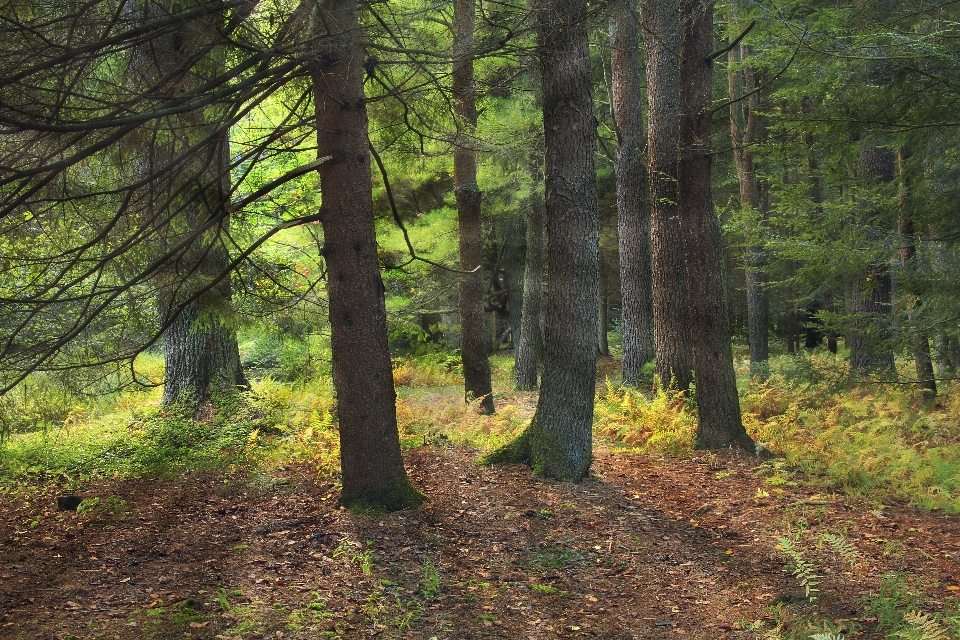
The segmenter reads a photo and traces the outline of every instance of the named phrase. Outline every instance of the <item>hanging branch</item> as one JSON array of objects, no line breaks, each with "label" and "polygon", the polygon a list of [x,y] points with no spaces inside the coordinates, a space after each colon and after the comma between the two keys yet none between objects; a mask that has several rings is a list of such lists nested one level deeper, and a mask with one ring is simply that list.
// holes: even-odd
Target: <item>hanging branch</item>
[{"label": "hanging branch", "polygon": [[414,261],[420,261],[431,265],[449,272],[458,273],[475,273],[480,269],[481,265],[471,270],[463,270],[450,267],[418,255],[415,250],[409,237],[408,231],[403,223],[398,211],[385,167],[378,153],[370,141],[368,141],[369,148],[382,176],[394,220],[397,225],[401,230],[411,258],[402,264],[393,268],[400,269]]}]

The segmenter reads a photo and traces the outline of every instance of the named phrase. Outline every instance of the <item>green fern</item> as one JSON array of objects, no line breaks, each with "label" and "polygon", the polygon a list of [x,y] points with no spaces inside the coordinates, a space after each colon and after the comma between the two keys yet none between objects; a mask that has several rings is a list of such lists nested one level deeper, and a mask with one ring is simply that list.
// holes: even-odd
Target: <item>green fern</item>
[{"label": "green fern", "polygon": [[815,573],[815,565],[804,558],[803,552],[795,547],[794,543],[791,539],[784,537],[777,538],[779,548],[782,550],[784,555],[792,566],[791,573],[798,579],[800,584],[805,589],[805,596],[812,602],[818,596],[814,595],[820,591],[817,587],[820,583],[821,576]]},{"label": "green fern", "polygon": [[855,567],[859,561],[860,555],[856,547],[849,541],[841,535],[832,534],[828,533],[823,535],[821,539],[827,542],[836,554],[840,556],[850,567]]},{"label": "green fern", "polygon": [[903,620],[908,626],[897,632],[895,636],[907,640],[951,640],[947,632],[939,623],[936,617],[930,614],[922,614],[915,611],[911,611],[904,616]]}]

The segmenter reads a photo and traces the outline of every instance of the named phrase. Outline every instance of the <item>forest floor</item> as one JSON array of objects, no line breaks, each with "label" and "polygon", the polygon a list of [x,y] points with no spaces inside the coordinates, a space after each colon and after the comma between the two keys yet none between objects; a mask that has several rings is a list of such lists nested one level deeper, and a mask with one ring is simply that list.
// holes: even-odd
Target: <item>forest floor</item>
[{"label": "forest floor", "polygon": [[[0,636],[5,639],[154,638],[360,638],[373,636],[432,639],[595,637],[600,638],[806,638],[819,631],[865,638],[885,637],[876,627],[898,610],[938,611],[951,606],[960,590],[960,519],[956,516],[852,501],[841,495],[822,494],[804,481],[770,484],[770,464],[734,451],[683,460],[634,454],[598,442],[592,477],[578,486],[538,480],[523,466],[480,467],[474,462],[478,452],[453,445],[441,438],[406,452],[410,477],[430,498],[420,509],[375,517],[354,514],[335,508],[336,490],[307,465],[237,473],[195,472],[176,479],[91,480],[82,493],[93,506],[78,513],[57,510],[58,484],[50,483],[6,500],[0,522]],[[812,602],[799,582],[813,576]],[[784,537],[795,556],[782,549]]]}]

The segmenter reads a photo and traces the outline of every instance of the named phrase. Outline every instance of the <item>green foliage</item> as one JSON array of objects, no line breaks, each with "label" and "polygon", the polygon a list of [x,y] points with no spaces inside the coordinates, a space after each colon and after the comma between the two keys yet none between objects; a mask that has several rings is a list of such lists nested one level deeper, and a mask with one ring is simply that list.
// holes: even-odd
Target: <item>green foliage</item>
[{"label": "green foliage", "polygon": [[439,596],[441,584],[441,578],[438,570],[429,557],[425,557],[421,565],[422,581],[421,593],[425,599],[433,599]]},{"label": "green foliage", "polygon": [[637,447],[644,452],[660,452],[678,456],[689,454],[693,449],[693,441],[696,428],[696,412],[691,406],[685,394],[659,386],[651,398],[639,391],[628,388],[617,388],[607,380],[605,392],[598,395],[595,406],[594,433],[612,440]]},{"label": "green foliage", "polygon": [[777,537],[778,547],[788,562],[792,573],[799,582],[800,586],[804,588],[805,596],[812,602],[817,598],[816,594],[820,591],[818,586],[822,577],[816,573],[816,568],[814,564],[806,559],[804,553],[796,547],[794,540],[786,537]]}]

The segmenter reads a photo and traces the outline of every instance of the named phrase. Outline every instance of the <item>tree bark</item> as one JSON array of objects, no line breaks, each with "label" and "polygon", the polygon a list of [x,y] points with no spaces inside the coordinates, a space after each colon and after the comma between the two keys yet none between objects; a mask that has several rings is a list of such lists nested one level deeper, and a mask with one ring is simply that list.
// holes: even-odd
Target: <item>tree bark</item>
[{"label": "tree bark", "polygon": [[523,266],[523,243],[524,225],[522,216],[515,216],[508,221],[505,236],[504,261],[504,284],[507,294],[511,342],[515,352],[515,356],[521,330],[521,322],[523,307],[523,280],[522,276]]},{"label": "tree bark", "polygon": [[687,390],[692,382],[693,363],[683,243],[677,208],[677,177],[679,114],[679,79],[680,21],[678,0],[652,0],[641,7],[646,65],[648,104],[648,155],[650,188],[652,296],[654,319],[655,370],[663,386],[672,385],[681,390]]},{"label": "tree bark", "polygon": [[909,209],[909,186],[904,149],[900,147],[897,154],[897,168],[900,180],[898,231],[901,238],[901,246],[899,252],[900,263],[905,283],[898,297],[905,301],[904,308],[908,321],[907,329],[915,366],[918,387],[926,400],[937,396],[937,388],[930,348],[930,340],[926,330],[916,324],[915,316],[923,301],[919,293],[915,292],[909,275],[915,270],[916,250],[913,221]]},{"label": "tree bark", "polygon": [[[227,271],[231,260],[218,230],[198,237],[180,259],[164,271],[164,283],[157,300],[161,322],[168,325],[161,337],[165,368],[162,405],[183,403],[198,409],[219,394],[232,392],[247,385],[241,367],[235,328],[232,324],[231,287]],[[215,142],[200,147],[196,142],[208,137],[220,124],[209,109],[193,111],[163,119],[142,128],[142,147],[136,150],[136,177],[149,180],[149,193],[145,195],[144,220],[166,219],[160,208],[175,213],[175,226],[164,230],[169,245],[196,231],[206,220],[223,215],[230,199],[229,134],[214,136]],[[172,97],[188,91],[223,70],[225,53],[210,38],[217,33],[224,15],[216,14],[182,23],[131,50],[128,81],[159,94],[166,92]],[[152,0],[125,8],[133,26],[176,12],[171,0]],[[213,282],[217,283],[196,300],[189,300]],[[206,47],[210,49],[195,62],[191,61]],[[174,167],[173,160],[182,157]]]},{"label": "tree bark", "polygon": [[384,288],[379,271],[375,234],[362,61],[356,0],[325,0],[317,29],[328,28],[329,34],[320,33],[321,49],[312,64],[319,156],[333,155],[334,160],[321,165],[323,249],[327,270],[334,385],[337,393],[342,481],[340,504],[351,509],[374,512],[399,510],[419,505],[425,498],[410,482],[403,466],[396,420],[395,394],[387,338]]},{"label": "tree bark", "polygon": [[[754,71],[747,65],[735,71],[736,65],[745,61],[749,54],[747,47],[741,43],[728,52],[728,82],[730,101],[730,121],[731,139],[736,170],[738,178],[741,207],[751,213],[743,217],[750,221],[759,221],[761,215],[758,188],[751,145],[756,142],[759,96],[754,90]],[[763,275],[764,251],[751,237],[745,249],[744,259],[746,280],[747,316],[751,374],[765,378],[768,374],[768,322],[766,292]],[[749,236],[756,236],[756,228],[746,228],[745,233]],[[731,23],[736,22],[731,9]]]},{"label": "tree bark", "polygon": [[536,475],[567,481],[580,481],[587,475],[592,459],[592,430],[596,367],[597,292],[599,284],[599,220],[595,189],[596,120],[594,115],[587,30],[588,15],[586,0],[542,0],[536,4],[538,49],[541,60],[545,146],[546,220],[549,259],[548,292],[546,304],[545,369],[536,412],[528,428],[513,442],[485,457],[484,462],[529,461]]},{"label": "tree bark", "polygon": [[[480,400],[480,412],[490,414],[495,411],[492,391],[491,375],[485,331],[483,274],[481,269],[483,257],[483,239],[481,223],[481,194],[477,181],[477,162],[474,148],[477,119],[473,56],[473,48],[475,17],[475,0],[454,0],[452,94],[457,130],[454,152],[454,180],[458,219],[458,233],[461,270],[467,272],[458,274],[459,308],[461,335],[461,345],[466,401]],[[497,322],[493,317],[494,342],[498,342]],[[493,344],[494,352],[499,345]]]},{"label": "tree bark", "polygon": [[[888,264],[872,264],[864,268],[851,282],[851,325],[847,337],[852,371],[862,374],[895,371],[891,342],[891,282]],[[894,153],[889,149],[875,146],[867,133],[861,140],[859,163],[864,180],[875,185],[892,183],[895,177],[895,166]],[[861,227],[866,234],[880,213],[876,210],[861,204],[864,209],[861,213]]]},{"label": "tree bark", "polygon": [[684,243],[692,337],[698,419],[695,447],[699,449],[714,449],[736,445],[753,450],[753,443],[742,424],[734,370],[725,296],[720,225],[713,206],[711,187],[711,105],[712,91],[713,1],[681,0],[679,163],[677,173],[680,222]]},{"label": "tree bark", "polygon": [[623,334],[623,384],[636,387],[641,379],[643,365],[654,359],[654,316],[651,263],[650,232],[650,213],[645,158],[646,142],[643,124],[641,74],[639,47],[637,0],[612,0],[608,6],[609,27],[611,50],[611,89],[612,109],[617,131],[618,147],[615,167],[616,177]]},{"label": "tree bark", "polygon": [[[524,213],[526,221],[526,257],[524,269],[523,294],[523,312],[521,318],[521,329],[515,357],[515,365],[518,390],[535,390],[538,386],[538,371],[539,357],[542,345],[541,319],[543,306],[543,285],[544,221],[545,210],[543,198],[538,189],[540,180],[534,180]],[[531,173],[538,173],[535,166],[531,162]]]}]

